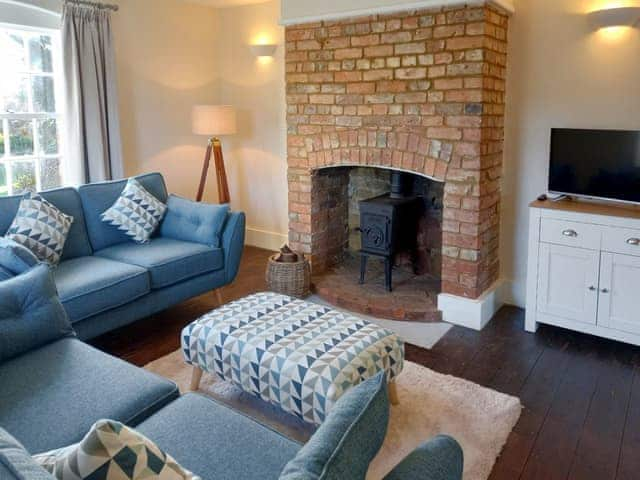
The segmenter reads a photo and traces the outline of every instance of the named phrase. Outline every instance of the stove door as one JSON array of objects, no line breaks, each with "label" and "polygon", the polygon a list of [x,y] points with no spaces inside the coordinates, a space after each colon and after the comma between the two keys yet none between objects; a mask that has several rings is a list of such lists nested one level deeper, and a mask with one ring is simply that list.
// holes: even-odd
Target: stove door
[{"label": "stove door", "polygon": [[363,251],[385,255],[391,254],[391,220],[388,216],[379,214],[365,212],[361,212],[361,245]]}]

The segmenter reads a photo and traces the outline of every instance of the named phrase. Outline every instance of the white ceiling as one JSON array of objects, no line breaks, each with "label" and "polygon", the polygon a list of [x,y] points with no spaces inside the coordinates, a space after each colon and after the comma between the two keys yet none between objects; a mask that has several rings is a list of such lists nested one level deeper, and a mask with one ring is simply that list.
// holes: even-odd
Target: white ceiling
[{"label": "white ceiling", "polygon": [[191,3],[196,3],[208,5],[215,7],[227,7],[243,5],[263,3],[269,0],[182,0]]}]

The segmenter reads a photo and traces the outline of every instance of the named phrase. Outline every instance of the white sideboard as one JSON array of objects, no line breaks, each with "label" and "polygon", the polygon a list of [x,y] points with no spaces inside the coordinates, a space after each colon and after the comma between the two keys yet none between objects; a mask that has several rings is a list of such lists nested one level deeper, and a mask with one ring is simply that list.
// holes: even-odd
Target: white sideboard
[{"label": "white sideboard", "polygon": [[534,201],[530,206],[530,220],[525,329],[535,333],[540,322],[634,344],[640,345],[640,208],[566,200],[556,202],[548,201]]}]

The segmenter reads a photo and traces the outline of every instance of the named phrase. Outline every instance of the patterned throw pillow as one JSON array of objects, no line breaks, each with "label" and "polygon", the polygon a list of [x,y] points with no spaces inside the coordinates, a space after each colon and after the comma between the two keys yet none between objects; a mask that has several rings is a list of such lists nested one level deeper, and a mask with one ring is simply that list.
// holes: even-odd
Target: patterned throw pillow
[{"label": "patterned throw pillow", "polygon": [[114,204],[101,215],[101,219],[105,222],[115,226],[138,243],[147,243],[161,221],[167,209],[166,205],[152,195],[136,180],[131,178]]},{"label": "patterned throw pillow", "polygon": [[6,234],[7,237],[23,245],[33,252],[39,259],[53,265],[59,263],[68,234],[74,219],[73,217],[65,214],[38,194],[30,193],[22,199],[15,217]]},{"label": "patterned throw pillow", "polygon": [[100,420],[94,424],[89,432],[80,443],[33,456],[34,460],[59,480],[199,480],[201,479],[182,467],[169,455],[164,452],[154,443],[143,435],[119,422],[111,420]]}]

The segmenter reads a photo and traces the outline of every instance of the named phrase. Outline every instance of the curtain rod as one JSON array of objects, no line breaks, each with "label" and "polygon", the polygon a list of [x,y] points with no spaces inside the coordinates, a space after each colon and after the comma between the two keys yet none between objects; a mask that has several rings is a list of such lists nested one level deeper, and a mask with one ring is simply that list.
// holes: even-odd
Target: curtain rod
[{"label": "curtain rod", "polygon": [[95,7],[100,8],[109,9],[114,11],[118,11],[119,7],[118,5],[108,4],[86,0],[64,0],[65,3],[76,4]]}]

